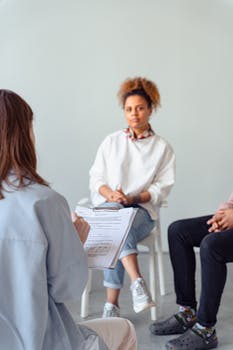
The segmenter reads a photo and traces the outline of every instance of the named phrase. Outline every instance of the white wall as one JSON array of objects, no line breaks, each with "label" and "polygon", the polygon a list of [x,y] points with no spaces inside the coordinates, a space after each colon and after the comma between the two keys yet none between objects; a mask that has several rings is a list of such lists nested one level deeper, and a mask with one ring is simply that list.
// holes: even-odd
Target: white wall
[{"label": "white wall", "polygon": [[162,107],[152,121],[155,130],[166,138],[173,146],[177,156],[177,181],[169,199],[169,209],[163,210],[162,217],[165,249],[167,225],[175,219],[212,212],[220,201],[226,198],[232,188],[233,164],[232,160],[233,98],[233,44],[233,0],[55,0],[0,0],[0,86],[17,91],[32,105],[36,117],[35,125],[40,173],[51,182],[54,188],[66,196],[72,208],[78,199],[88,194],[88,172],[98,145],[106,134],[125,126],[124,117],[116,98],[119,85],[126,77],[142,75],[154,80],[159,86],[162,97]]}]

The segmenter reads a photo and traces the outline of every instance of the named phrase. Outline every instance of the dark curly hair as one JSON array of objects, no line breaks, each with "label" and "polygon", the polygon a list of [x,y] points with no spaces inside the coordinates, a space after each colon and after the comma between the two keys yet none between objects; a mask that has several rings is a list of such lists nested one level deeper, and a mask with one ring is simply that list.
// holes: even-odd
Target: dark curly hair
[{"label": "dark curly hair", "polygon": [[153,108],[155,111],[160,105],[160,94],[156,84],[149,80],[145,78],[141,77],[137,77],[133,78],[129,78],[124,81],[121,85],[118,94],[119,101],[121,106],[124,108],[125,102],[127,98],[128,97],[134,95],[139,95],[145,98],[147,102],[149,107]]}]

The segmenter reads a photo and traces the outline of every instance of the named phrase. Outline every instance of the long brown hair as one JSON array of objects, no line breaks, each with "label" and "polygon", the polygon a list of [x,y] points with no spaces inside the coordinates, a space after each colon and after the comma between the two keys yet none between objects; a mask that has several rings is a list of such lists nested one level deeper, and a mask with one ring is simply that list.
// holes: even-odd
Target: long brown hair
[{"label": "long brown hair", "polygon": [[[31,108],[20,96],[13,92],[8,90],[0,89],[0,199],[3,199],[2,189],[3,191],[3,181],[6,181],[8,185],[18,189],[26,186],[33,182],[45,185],[48,185],[46,181],[37,173],[36,168],[37,162],[35,148],[31,135],[32,129],[33,113]],[[9,173],[12,171],[18,180],[16,185],[10,182],[9,177]],[[25,178],[30,181],[24,182]]]}]

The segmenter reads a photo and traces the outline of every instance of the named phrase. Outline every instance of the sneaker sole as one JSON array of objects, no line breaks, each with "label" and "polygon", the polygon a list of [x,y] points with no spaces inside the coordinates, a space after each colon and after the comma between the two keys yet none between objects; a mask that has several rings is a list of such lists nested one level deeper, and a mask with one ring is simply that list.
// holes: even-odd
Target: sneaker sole
[{"label": "sneaker sole", "polygon": [[155,307],[156,305],[153,301],[152,302],[144,304],[140,304],[142,305],[138,304],[138,305],[133,307],[135,312],[136,313],[140,313],[140,312],[152,307]]}]

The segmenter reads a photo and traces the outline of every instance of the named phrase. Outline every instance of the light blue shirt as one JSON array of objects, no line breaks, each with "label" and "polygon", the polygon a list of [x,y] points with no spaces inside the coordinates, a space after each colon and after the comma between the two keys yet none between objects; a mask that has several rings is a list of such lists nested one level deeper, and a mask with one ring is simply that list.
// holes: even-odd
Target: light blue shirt
[{"label": "light blue shirt", "polygon": [[0,292],[0,348],[4,350],[82,350],[86,349],[107,350],[102,341],[94,332],[83,326],[76,326],[63,302],[79,299],[86,283],[88,274],[87,263],[87,258],[70,218],[70,213],[66,200],[56,192],[45,186],[34,184],[19,190],[9,190],[5,184],[7,190],[3,192],[5,198],[0,201],[0,279],[1,283]]}]

